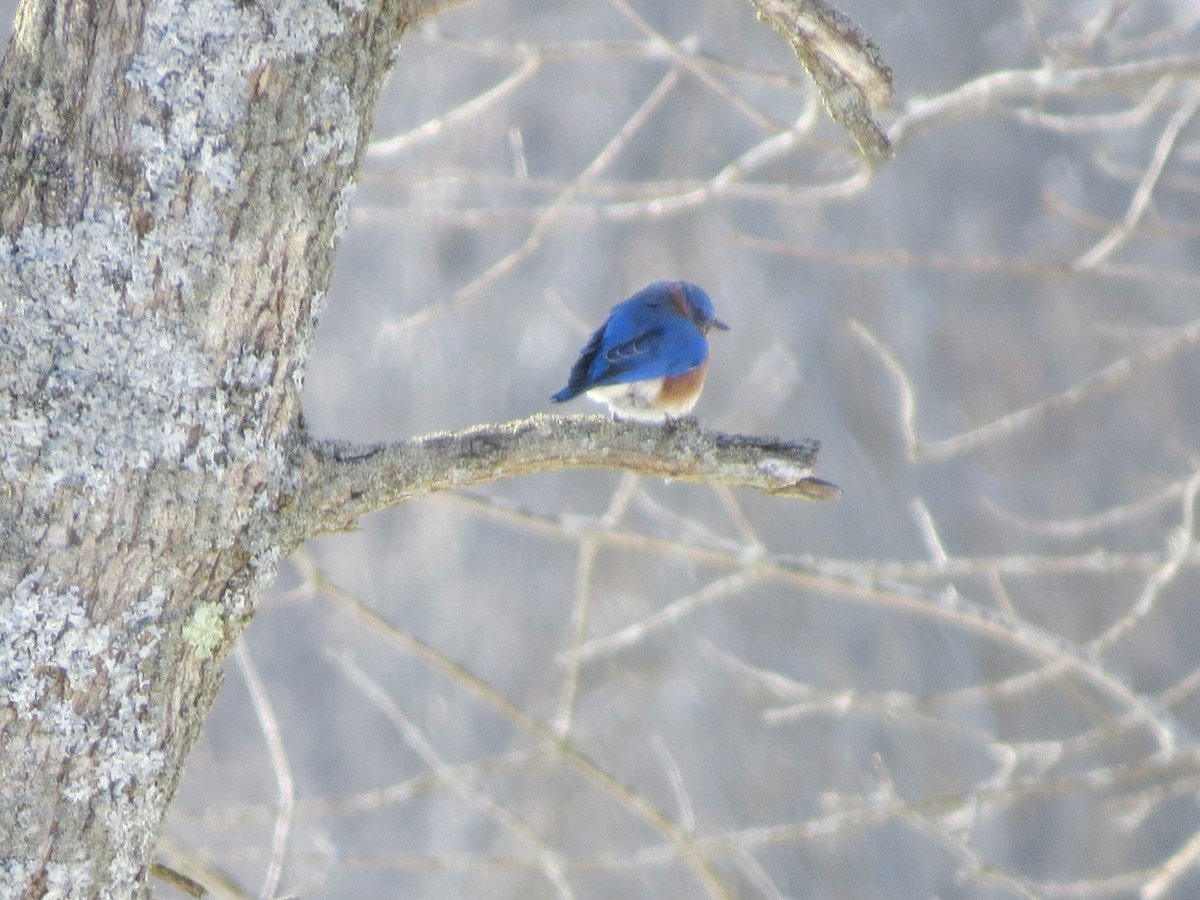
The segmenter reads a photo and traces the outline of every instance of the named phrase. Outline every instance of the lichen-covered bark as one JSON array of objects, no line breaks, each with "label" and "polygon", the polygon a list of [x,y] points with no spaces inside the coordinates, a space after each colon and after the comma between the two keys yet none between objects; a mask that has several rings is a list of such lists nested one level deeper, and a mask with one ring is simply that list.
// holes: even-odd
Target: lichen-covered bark
[{"label": "lichen-covered bark", "polygon": [[218,683],[220,662],[251,613],[253,598],[283,550],[276,512],[293,485],[286,446],[298,420],[301,372],[378,89],[400,34],[418,11],[414,5],[377,2],[248,4],[230,0],[171,0],[120,2],[26,1],[0,74],[0,665],[0,896],[132,896],[144,894],[157,827]]}]

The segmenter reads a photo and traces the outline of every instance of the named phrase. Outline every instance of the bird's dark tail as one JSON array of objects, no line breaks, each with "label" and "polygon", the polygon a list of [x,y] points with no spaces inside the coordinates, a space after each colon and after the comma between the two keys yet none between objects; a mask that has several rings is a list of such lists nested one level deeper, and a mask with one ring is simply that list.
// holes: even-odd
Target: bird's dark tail
[{"label": "bird's dark tail", "polygon": [[589,377],[589,371],[598,353],[605,327],[601,327],[590,337],[573,366],[568,378],[568,385],[549,398],[555,402],[564,402],[572,399],[593,385]]}]

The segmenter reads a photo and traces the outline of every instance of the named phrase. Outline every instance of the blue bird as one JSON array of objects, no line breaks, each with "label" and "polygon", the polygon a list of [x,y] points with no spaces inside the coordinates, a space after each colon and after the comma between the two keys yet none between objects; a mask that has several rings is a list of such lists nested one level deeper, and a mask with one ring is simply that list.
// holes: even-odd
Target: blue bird
[{"label": "blue bird", "polygon": [[607,404],[614,418],[651,422],[660,422],[686,415],[694,406],[703,387],[708,365],[708,345],[706,337],[711,329],[728,330],[728,326],[715,318],[710,298],[700,287],[685,281],[661,281],[652,283],[612,309],[605,323],[590,337],[571,370],[566,386],[549,399],[562,403],[585,392],[590,398]]}]

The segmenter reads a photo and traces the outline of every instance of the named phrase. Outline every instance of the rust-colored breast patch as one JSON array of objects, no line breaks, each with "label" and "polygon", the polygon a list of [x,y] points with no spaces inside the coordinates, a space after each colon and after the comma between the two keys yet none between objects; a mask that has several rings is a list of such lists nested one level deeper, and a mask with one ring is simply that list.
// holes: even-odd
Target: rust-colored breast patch
[{"label": "rust-colored breast patch", "polygon": [[682,416],[689,412],[694,406],[700,394],[705,380],[708,364],[707,359],[703,364],[683,374],[664,377],[655,405],[671,416]]}]

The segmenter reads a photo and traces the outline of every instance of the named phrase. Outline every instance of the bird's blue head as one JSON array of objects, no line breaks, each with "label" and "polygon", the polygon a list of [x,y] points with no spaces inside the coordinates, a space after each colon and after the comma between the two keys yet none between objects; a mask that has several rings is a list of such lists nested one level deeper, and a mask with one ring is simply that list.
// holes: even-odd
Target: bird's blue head
[{"label": "bird's blue head", "polygon": [[705,291],[695,284],[684,281],[676,282],[658,282],[650,288],[659,288],[668,297],[676,312],[692,321],[698,331],[705,335],[712,329],[729,330],[729,326],[716,318],[711,300]]}]

